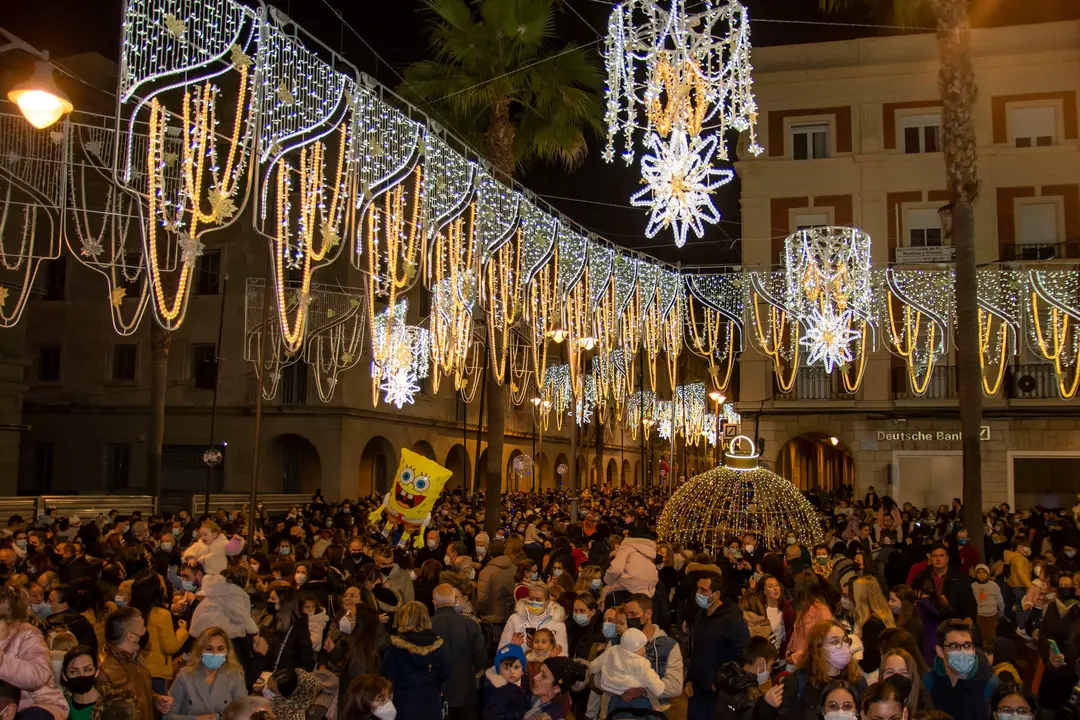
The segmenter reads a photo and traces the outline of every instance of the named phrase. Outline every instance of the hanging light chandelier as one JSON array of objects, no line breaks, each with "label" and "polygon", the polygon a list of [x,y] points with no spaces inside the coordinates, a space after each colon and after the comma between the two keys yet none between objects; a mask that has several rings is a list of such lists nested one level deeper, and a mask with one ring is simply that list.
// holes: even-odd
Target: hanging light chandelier
[{"label": "hanging light chandelier", "polygon": [[[711,200],[711,193],[734,177],[732,171],[712,167],[713,158],[727,161],[726,131],[749,132],[749,151],[756,155],[762,151],[755,136],[757,109],[752,90],[749,27],[746,9],[736,0],[718,3],[708,0],[700,10],[689,14],[686,0],[628,0],[616,5],[609,20],[604,60],[607,69],[606,116],[609,137],[603,156],[608,163],[614,160],[617,136],[622,135],[622,158],[628,165],[635,159],[635,130],[640,127],[639,108],[644,116],[642,180],[645,187],[630,199],[633,205],[652,208],[645,234],[651,238],[664,229],[672,228],[678,248],[685,244],[688,229],[702,238],[705,224],[716,224],[721,217]],[[637,79],[644,74],[644,85]]]}]

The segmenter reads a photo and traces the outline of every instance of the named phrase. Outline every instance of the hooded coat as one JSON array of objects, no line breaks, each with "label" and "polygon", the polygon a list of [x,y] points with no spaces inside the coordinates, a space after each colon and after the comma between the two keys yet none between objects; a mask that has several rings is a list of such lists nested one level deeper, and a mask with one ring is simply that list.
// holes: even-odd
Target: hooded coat
[{"label": "hooded coat", "polygon": [[604,583],[608,592],[624,590],[634,594],[642,593],[653,597],[658,579],[658,570],[655,563],[657,555],[655,540],[631,536],[621,543],[604,576]]},{"label": "hooded coat", "polygon": [[258,627],[251,615],[251,607],[250,596],[240,587],[229,582],[221,575],[205,575],[199,593],[204,598],[196,607],[191,621],[190,634],[196,637],[204,630],[211,627],[224,629],[230,639],[234,639],[258,633]]},{"label": "hooded coat", "polygon": [[186,549],[181,556],[183,561],[193,560],[199,563],[207,575],[213,575],[220,574],[227,566],[226,547],[229,541],[223,533],[218,533],[217,537],[209,544],[204,543],[201,538]]},{"label": "hooded coat", "polygon": [[28,623],[21,622],[12,624],[12,632],[0,646],[4,654],[0,662],[0,679],[22,690],[18,706],[18,712],[33,707],[40,707],[52,714],[57,720],[62,720],[68,716],[68,704],[57,683],[52,667],[50,653],[40,632]]},{"label": "hooded coat", "polygon": [[481,685],[481,700],[483,704],[483,720],[519,720],[532,706],[531,696],[528,688],[529,678],[523,675],[520,685],[511,685],[507,680],[500,676],[495,668],[489,667],[485,672]]},{"label": "hooded coat", "polygon": [[480,571],[477,581],[475,610],[482,619],[492,623],[504,623],[515,608],[514,591],[516,567],[507,555],[500,555],[491,559]]},{"label": "hooded coat", "polygon": [[393,684],[394,692],[394,701],[398,716],[404,718],[438,718],[442,716],[442,705],[441,686],[450,676],[450,659],[443,640],[431,631],[415,631],[392,637],[390,645],[384,653],[382,675]]},{"label": "hooded coat", "polygon": [[508,618],[499,642],[499,647],[512,642],[514,634],[519,633],[528,634],[528,630],[543,628],[551,630],[555,634],[556,643],[568,654],[569,644],[567,637],[565,622],[565,610],[557,603],[549,601],[543,613],[536,615],[529,612],[526,604],[527,600],[523,599],[516,603],[515,612]]}]

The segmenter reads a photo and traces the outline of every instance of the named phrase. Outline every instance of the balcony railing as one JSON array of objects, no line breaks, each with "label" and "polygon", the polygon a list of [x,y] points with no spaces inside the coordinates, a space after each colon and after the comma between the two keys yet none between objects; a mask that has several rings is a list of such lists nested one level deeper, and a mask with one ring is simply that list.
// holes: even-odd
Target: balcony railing
[{"label": "balcony railing", "polygon": [[1060,397],[1055,369],[1051,364],[1024,364],[1011,366],[1007,371],[1006,391],[1010,399],[1054,399]]},{"label": "balcony railing", "polygon": [[839,371],[835,369],[832,374],[826,373],[823,367],[806,367],[798,369],[796,379],[790,391],[786,393],[782,392],[778,386],[774,374],[773,381],[773,397],[777,400],[815,400],[854,399],[854,396],[843,391]]},{"label": "balcony railing", "polygon": [[936,365],[923,393],[918,395],[912,387],[908,368],[904,366],[892,368],[892,395],[894,400],[943,400],[954,399],[958,397],[956,366]]},{"label": "balcony railing", "polygon": [[1075,259],[1080,258],[1080,240],[1070,240],[1062,243],[1044,244],[1006,244],[1003,249],[1004,254],[1003,261],[1036,261],[1056,259]]}]

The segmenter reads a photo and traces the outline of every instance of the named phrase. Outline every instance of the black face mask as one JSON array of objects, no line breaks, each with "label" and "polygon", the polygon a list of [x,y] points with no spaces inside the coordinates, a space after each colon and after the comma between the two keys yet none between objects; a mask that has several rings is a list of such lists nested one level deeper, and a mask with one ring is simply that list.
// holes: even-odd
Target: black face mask
[{"label": "black face mask", "polygon": [[80,676],[82,677],[70,678],[62,677],[63,684],[68,690],[74,694],[82,695],[87,693],[95,686],[96,676]]},{"label": "black face mask", "polygon": [[887,678],[886,681],[894,686],[902,698],[907,698],[912,688],[912,680],[902,675],[896,674]]},{"label": "black face mask", "polygon": [[390,575],[393,569],[393,566],[379,568],[380,572],[385,577]]},{"label": "black face mask", "polygon": [[140,637],[138,642],[140,649],[145,649],[149,642],[149,633],[147,629]]},{"label": "black face mask", "polygon": [[1076,594],[1076,589],[1073,587],[1058,587],[1057,594],[1059,598],[1066,601],[1070,600],[1074,598]]},{"label": "black face mask", "polygon": [[643,620],[640,618],[627,618],[626,622],[629,629],[633,629],[642,630],[644,626]]}]

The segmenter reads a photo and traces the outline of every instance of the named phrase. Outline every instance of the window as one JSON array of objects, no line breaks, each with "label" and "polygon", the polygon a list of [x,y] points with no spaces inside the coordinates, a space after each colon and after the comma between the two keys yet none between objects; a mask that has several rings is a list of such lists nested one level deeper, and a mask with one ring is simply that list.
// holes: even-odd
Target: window
[{"label": "window", "polygon": [[43,293],[43,299],[49,301],[60,301],[64,299],[65,295],[67,259],[64,255],[60,257],[46,262]]},{"label": "window", "polygon": [[908,246],[913,247],[937,247],[943,245],[941,226],[941,218],[937,208],[919,208],[907,210],[908,238]]},{"label": "window", "polygon": [[32,447],[31,457],[32,461],[31,476],[35,490],[39,492],[50,489],[53,475],[55,447],[51,442],[35,442]]},{"label": "window", "polygon": [[[171,491],[191,494],[192,488],[199,488],[199,493],[203,492],[207,482],[208,466],[203,462],[202,457],[207,448],[206,443],[194,445],[162,445],[161,491]],[[228,449],[224,443],[215,446],[223,455],[222,463],[209,470],[211,492],[222,492],[224,485],[225,459]]]},{"label": "window", "polygon": [[197,388],[213,390],[216,386],[217,380],[217,356],[215,343],[206,344],[201,343],[192,345],[192,353],[191,376]]},{"label": "window", "polygon": [[1030,245],[1053,245],[1059,243],[1058,230],[1058,206],[1054,203],[1026,203],[1017,205],[1017,244]]},{"label": "window", "polygon": [[940,135],[941,129],[941,116],[939,112],[931,114],[905,117],[901,121],[904,152],[909,154],[926,153],[935,153],[941,151]]},{"label": "window", "polygon": [[126,443],[106,443],[103,450],[103,476],[105,488],[111,491],[117,489],[125,489],[129,487],[130,461],[130,445]]},{"label": "window", "polygon": [[43,345],[38,348],[37,377],[38,382],[59,382],[61,378],[61,347],[58,345]]},{"label": "window", "polygon": [[798,160],[828,158],[828,123],[813,123],[807,124],[792,125],[790,129],[792,153],[792,158]]},{"label": "window", "polygon": [[827,213],[801,213],[793,216],[794,230],[802,230],[829,225],[829,217]]},{"label": "window", "polygon": [[221,249],[204,249],[202,255],[197,258],[195,268],[195,281],[194,290],[196,295],[216,295],[220,293],[221,277]]},{"label": "window", "polygon": [[1014,107],[1010,109],[1009,121],[1011,133],[1016,147],[1048,146],[1055,144],[1056,126],[1056,110],[1054,106],[1042,106],[1040,107]]},{"label": "window", "polygon": [[118,344],[113,347],[112,370],[112,380],[117,381],[133,381],[137,380],[137,344]]}]

